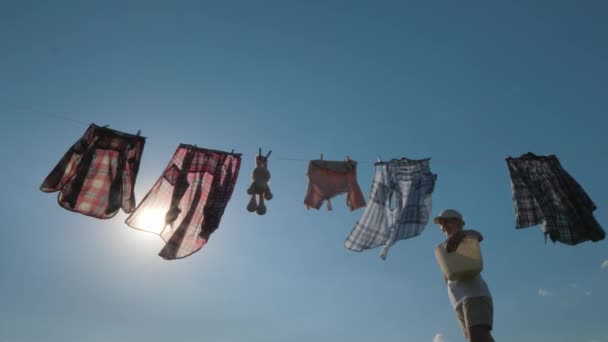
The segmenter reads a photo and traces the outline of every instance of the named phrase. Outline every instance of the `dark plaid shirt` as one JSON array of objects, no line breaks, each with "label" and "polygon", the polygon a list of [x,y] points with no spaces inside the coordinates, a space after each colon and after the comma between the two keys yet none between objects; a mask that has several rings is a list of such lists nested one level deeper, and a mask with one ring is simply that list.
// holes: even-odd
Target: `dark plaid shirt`
[{"label": "dark plaid shirt", "polygon": [[539,156],[529,153],[517,158],[510,157],[506,159],[510,175],[516,219],[516,228],[524,228],[540,224],[545,234],[549,236],[553,242],[558,241],[565,244],[573,245],[590,240],[595,242],[605,238],[605,232],[593,216],[596,206],[576,180],[567,173],[554,155],[546,156]]},{"label": "dark plaid shirt", "polygon": [[210,236],[218,227],[224,211],[236,184],[241,162],[241,155],[200,148],[189,145],[181,144],[161,176],[136,209],[125,221],[131,227],[157,233],[165,240],[166,244],[159,254],[162,258],[169,259],[183,258],[196,252],[206,244]]},{"label": "dark plaid shirt", "polygon": [[146,138],[129,134],[91,124],[83,136],[68,151],[42,183],[40,189],[45,192],[52,192],[59,191],[58,200],[59,204],[66,209],[97,218],[109,218],[114,216],[121,207],[127,213],[131,213],[135,208],[134,187]]}]

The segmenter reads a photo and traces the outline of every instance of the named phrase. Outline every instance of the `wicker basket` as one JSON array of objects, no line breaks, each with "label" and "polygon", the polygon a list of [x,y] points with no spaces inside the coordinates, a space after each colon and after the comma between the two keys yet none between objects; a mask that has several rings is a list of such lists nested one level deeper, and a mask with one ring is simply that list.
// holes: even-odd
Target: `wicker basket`
[{"label": "wicker basket", "polygon": [[457,280],[471,278],[480,273],[483,268],[483,262],[480,249],[479,242],[476,237],[470,237],[466,236],[461,242],[456,250],[451,253],[447,253],[444,242],[435,248],[435,255],[445,277],[450,280]]}]

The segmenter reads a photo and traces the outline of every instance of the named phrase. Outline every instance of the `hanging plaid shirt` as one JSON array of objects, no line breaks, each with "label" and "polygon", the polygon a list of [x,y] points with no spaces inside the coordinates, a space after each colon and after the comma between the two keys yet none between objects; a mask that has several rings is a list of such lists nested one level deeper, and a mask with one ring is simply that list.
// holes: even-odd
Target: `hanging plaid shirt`
[{"label": "hanging plaid shirt", "polygon": [[43,182],[40,189],[45,192],[52,192],[59,191],[58,201],[61,206],[69,210],[98,218],[109,218],[114,216],[121,207],[128,214],[135,209],[134,187],[145,142],[145,138],[138,135],[129,134],[91,124],[84,134],[67,152]]},{"label": "hanging plaid shirt", "polygon": [[546,156],[539,156],[529,153],[517,158],[506,158],[510,176],[516,220],[516,228],[524,228],[540,224],[545,235],[550,237],[553,242],[558,241],[565,244],[573,245],[590,240],[595,242],[605,238],[605,233],[592,214],[596,206],[576,180],[567,173],[554,155]]},{"label": "hanging plaid shirt", "polygon": [[430,172],[429,159],[419,160],[411,160],[405,159],[375,163],[376,169],[369,200],[364,212],[345,242],[345,247],[354,251],[362,251],[380,246],[384,246],[380,256],[385,259],[390,247],[399,240],[414,237],[422,232],[429,221],[431,210],[431,196],[437,176]]},{"label": "hanging plaid shirt", "polygon": [[181,144],[161,176],[136,209],[125,221],[129,226],[159,234],[167,243],[158,255],[166,259],[175,259],[187,257],[202,248],[207,242],[211,234],[217,229],[226,206],[231,197],[239,172],[242,155],[200,148],[189,145]]}]

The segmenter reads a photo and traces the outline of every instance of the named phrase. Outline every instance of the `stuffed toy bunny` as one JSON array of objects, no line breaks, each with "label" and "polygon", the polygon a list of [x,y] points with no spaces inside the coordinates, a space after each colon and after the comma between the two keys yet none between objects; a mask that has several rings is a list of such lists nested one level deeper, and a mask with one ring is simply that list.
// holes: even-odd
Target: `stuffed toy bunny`
[{"label": "stuffed toy bunny", "polygon": [[[266,156],[262,156],[260,148],[258,156],[256,156],[256,167],[252,174],[252,179],[253,181],[250,187],[248,188],[247,193],[251,195],[251,199],[247,206],[247,210],[251,212],[256,212],[260,215],[264,215],[266,212],[266,207],[263,200],[271,200],[273,196],[268,185],[268,183],[271,177],[270,173],[267,168],[268,157],[270,156],[271,152],[270,150]],[[256,201],[256,194],[259,198],[259,201]]]}]

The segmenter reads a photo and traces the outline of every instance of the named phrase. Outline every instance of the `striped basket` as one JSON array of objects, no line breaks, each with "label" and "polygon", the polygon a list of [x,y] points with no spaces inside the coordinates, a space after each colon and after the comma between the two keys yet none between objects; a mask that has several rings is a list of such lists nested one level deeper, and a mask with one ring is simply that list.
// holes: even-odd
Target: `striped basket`
[{"label": "striped basket", "polygon": [[451,253],[447,253],[444,242],[435,248],[435,255],[445,277],[450,280],[458,280],[471,278],[480,273],[483,268],[483,261],[478,240],[474,237],[465,237],[455,251]]}]

